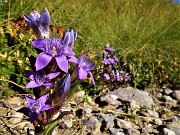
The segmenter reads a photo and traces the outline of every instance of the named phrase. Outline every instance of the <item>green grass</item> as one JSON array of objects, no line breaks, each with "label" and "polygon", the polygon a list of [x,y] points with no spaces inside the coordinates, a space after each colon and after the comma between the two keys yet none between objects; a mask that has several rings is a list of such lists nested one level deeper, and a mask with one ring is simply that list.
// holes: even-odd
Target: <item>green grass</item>
[{"label": "green grass", "polygon": [[[97,64],[100,64],[101,51],[108,42],[116,50],[116,54],[123,57],[123,62],[128,65],[133,79],[133,83],[137,86],[174,87],[178,84],[180,79],[179,77],[180,39],[180,5],[176,5],[167,0],[102,0],[57,0],[47,0],[35,2],[28,0],[10,0],[6,3],[0,2],[1,9],[0,10],[0,20],[9,20],[17,17],[22,13],[28,13],[32,8],[40,12],[46,7],[51,15],[51,24],[64,27],[65,29],[72,28],[79,33],[73,49],[79,57],[84,52],[88,52],[91,58],[96,61]],[[0,41],[1,47],[0,52],[7,51],[9,55],[13,54],[10,52],[15,52],[21,48],[25,50],[25,54],[21,54],[18,59],[24,60],[24,56],[27,56],[26,53],[30,53],[34,52],[29,41],[27,45],[28,38],[32,39],[27,32],[22,33],[25,37],[16,39],[16,42],[20,45],[14,44],[13,49],[6,45],[2,34],[0,36],[3,37]],[[21,69],[27,67],[28,62],[26,62],[21,66]],[[12,68],[6,68],[6,73],[10,76],[11,72],[8,71]],[[7,63],[2,66],[13,66],[11,62]],[[13,56],[14,60],[17,61],[17,57]],[[4,67],[1,66],[1,72]],[[1,29],[3,25],[1,22]],[[22,85],[19,81],[18,84]],[[11,78],[5,77],[7,79]]]}]

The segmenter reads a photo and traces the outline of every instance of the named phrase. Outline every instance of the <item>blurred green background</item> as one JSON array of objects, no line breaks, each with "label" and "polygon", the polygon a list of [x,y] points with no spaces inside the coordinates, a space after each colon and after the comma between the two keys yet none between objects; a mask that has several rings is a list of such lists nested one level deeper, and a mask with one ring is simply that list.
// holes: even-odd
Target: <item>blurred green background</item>
[{"label": "blurred green background", "polygon": [[[30,69],[29,62],[27,58],[28,54],[37,55],[30,42],[36,38],[31,33],[12,22],[13,18],[18,18],[23,13],[28,13],[33,9],[41,13],[44,8],[47,8],[51,16],[51,25],[60,26],[66,29],[72,28],[79,33],[73,49],[75,53],[79,56],[83,53],[88,53],[90,58],[94,60],[98,70],[101,63],[102,51],[107,43],[115,49],[115,54],[120,57],[123,64],[127,66],[132,78],[132,85],[139,88],[152,87],[170,88],[175,89],[179,87],[180,81],[179,63],[180,61],[180,5],[172,3],[170,0],[44,0],[35,2],[31,0],[0,0],[0,70],[0,92],[2,96],[7,95],[15,91],[25,93],[24,87],[28,80],[22,71],[25,69]],[[97,86],[100,80],[98,75],[98,71],[94,72],[94,74]]]}]

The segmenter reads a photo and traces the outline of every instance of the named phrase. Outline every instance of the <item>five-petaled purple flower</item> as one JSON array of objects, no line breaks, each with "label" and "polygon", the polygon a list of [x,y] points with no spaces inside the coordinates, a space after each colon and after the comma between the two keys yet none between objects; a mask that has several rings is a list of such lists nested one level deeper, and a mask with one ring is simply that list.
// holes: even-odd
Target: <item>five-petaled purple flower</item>
[{"label": "five-petaled purple flower", "polygon": [[50,16],[48,10],[45,8],[42,13],[41,15],[36,11],[33,10],[31,11],[29,16],[25,14],[24,15],[25,20],[28,25],[28,26],[32,28],[35,34],[37,39],[40,39],[49,38],[49,30]]},{"label": "five-petaled purple flower", "polygon": [[85,54],[83,55],[82,55],[80,59],[79,59],[77,64],[75,68],[73,73],[76,74],[78,74],[80,80],[82,80],[86,77],[87,77],[88,74],[91,76],[92,82],[94,86],[96,86],[95,83],[92,73],[90,71],[95,69],[94,65],[92,61],[87,59],[87,55]]},{"label": "five-petaled purple flower", "polygon": [[52,106],[48,104],[45,104],[48,99],[49,95],[50,94],[47,94],[40,97],[40,98],[36,100],[31,97],[26,96],[26,98],[28,105],[27,107],[24,107],[19,110],[19,112],[21,112],[28,116],[29,116],[30,122],[32,122],[33,124],[34,120],[36,120],[40,112],[42,112],[48,110],[52,108]]},{"label": "five-petaled purple flower", "polygon": [[34,88],[42,86],[48,86],[53,87],[53,83],[49,81],[52,79],[56,77],[60,74],[59,72],[51,73],[46,75],[42,70],[35,72],[27,70],[24,71],[26,74],[31,80],[26,86],[26,88]]},{"label": "five-petaled purple flower", "polygon": [[[39,39],[32,42],[32,43],[34,47],[39,49],[43,51],[38,56],[35,64],[36,70],[40,70],[47,66],[54,57],[57,63],[57,64],[62,71],[67,72],[68,72],[68,61],[69,61],[77,63],[77,59],[74,55],[76,54],[72,51],[71,45],[72,47],[72,41],[74,44],[74,39],[76,38],[68,38],[69,36],[64,36],[67,37],[63,40],[61,40],[56,37],[53,39]],[[66,33],[64,34],[66,35]],[[76,35],[75,33],[74,35]]]}]

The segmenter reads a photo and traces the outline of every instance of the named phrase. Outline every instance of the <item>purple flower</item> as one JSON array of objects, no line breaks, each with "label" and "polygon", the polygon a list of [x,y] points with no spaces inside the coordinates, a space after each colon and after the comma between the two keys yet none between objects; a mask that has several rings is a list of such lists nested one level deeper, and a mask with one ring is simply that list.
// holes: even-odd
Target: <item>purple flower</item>
[{"label": "purple flower", "polygon": [[108,59],[110,64],[112,65],[116,63],[114,58],[110,58]]},{"label": "purple flower", "polygon": [[129,75],[129,73],[126,73],[124,76],[125,83],[126,82],[131,80],[131,79]]},{"label": "purple flower", "polygon": [[[34,47],[39,49],[43,51],[38,56],[36,60],[35,67],[36,65],[36,70],[38,70],[42,69],[49,64],[52,58],[56,58],[55,59],[60,69],[65,72],[68,72],[68,61],[69,61],[77,63],[78,59],[74,56],[75,54],[72,50],[72,48],[67,45],[67,42],[63,42],[59,39],[56,37],[53,39],[39,39],[32,42],[32,43]],[[70,42],[69,40],[68,42]]]},{"label": "purple flower", "polygon": [[103,59],[102,63],[105,65],[111,64],[109,62],[109,59],[105,59],[107,58]]},{"label": "purple flower", "polygon": [[111,45],[107,44],[105,50],[110,52],[114,52],[114,49],[109,46]]},{"label": "purple flower", "polygon": [[121,71],[119,72],[122,76],[125,72],[121,70]]},{"label": "purple flower", "polygon": [[76,40],[77,36],[77,32],[75,32],[72,30],[67,30],[64,35],[62,39],[62,44],[65,44],[71,48],[72,48],[73,45],[75,40]]},{"label": "purple flower", "polygon": [[105,58],[104,58],[102,62],[104,65],[112,65],[116,63],[116,59],[114,58],[107,58],[109,59]]},{"label": "purple flower", "polygon": [[28,105],[27,107],[24,107],[19,110],[19,112],[21,112],[28,116],[29,116],[30,122],[34,122],[35,118],[36,120],[40,112],[42,112],[46,110],[48,110],[52,108],[52,106],[48,104],[45,104],[48,99],[49,95],[50,94],[47,94],[40,97],[40,98],[36,100],[31,97],[26,96],[26,98]]},{"label": "purple flower", "polygon": [[24,71],[26,74],[31,80],[26,86],[26,88],[34,88],[42,86],[48,86],[53,87],[53,83],[49,81],[52,79],[56,77],[60,74],[59,72],[47,74],[47,76],[42,70],[35,72],[27,70]]},{"label": "purple flower", "polygon": [[40,39],[49,38],[49,30],[50,16],[48,10],[45,8],[42,13],[41,15],[36,11],[33,10],[31,11],[29,16],[25,14],[24,15],[25,20],[28,25],[28,26],[32,28],[35,34],[37,39]]},{"label": "purple flower", "polygon": [[105,73],[104,73],[103,77],[104,76],[106,81],[110,80],[110,78],[109,74]]},{"label": "purple flower", "polygon": [[119,58],[115,56],[113,58],[115,62],[115,63],[119,62]]},{"label": "purple flower", "polygon": [[73,72],[72,77],[73,79],[73,77],[76,78],[76,76],[79,76],[79,79],[82,80],[87,77],[88,74],[91,76],[92,82],[94,85],[95,86],[96,86],[95,83],[92,73],[90,71],[95,69],[94,65],[92,61],[87,59],[87,55],[85,54],[83,55],[82,55],[80,59],[79,59],[77,64]]},{"label": "purple flower", "polygon": [[123,80],[122,74],[118,72],[120,71],[116,70],[116,72],[115,77],[118,82],[122,82]]}]

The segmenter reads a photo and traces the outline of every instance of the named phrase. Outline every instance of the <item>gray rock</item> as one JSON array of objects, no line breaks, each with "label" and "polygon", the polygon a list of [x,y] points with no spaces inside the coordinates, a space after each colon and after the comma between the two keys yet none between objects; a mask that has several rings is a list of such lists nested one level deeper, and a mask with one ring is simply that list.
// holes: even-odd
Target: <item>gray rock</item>
[{"label": "gray rock", "polygon": [[175,134],[180,135],[180,121],[173,121],[173,122],[166,125],[166,127],[174,132]]},{"label": "gray rock", "polygon": [[118,99],[127,101],[132,102],[134,100],[138,105],[142,106],[146,106],[150,108],[153,106],[151,105],[154,105],[153,99],[150,97],[148,92],[139,90],[131,87],[127,87],[129,88],[120,88],[111,92],[108,93],[108,95],[115,95],[119,98]]},{"label": "gray rock", "polygon": [[87,128],[91,130],[92,131],[94,131],[98,133],[99,131],[100,133],[100,130],[101,124],[95,116],[91,116],[87,119],[83,121],[85,122],[83,122],[85,126],[86,124]]},{"label": "gray rock", "polygon": [[73,125],[72,119],[68,119],[66,120],[65,118],[64,123],[66,128],[71,128]]},{"label": "gray rock", "polygon": [[163,94],[163,99],[167,102],[172,102],[173,100],[170,96],[164,95]]},{"label": "gray rock", "polygon": [[153,110],[146,110],[148,111],[141,113],[144,115],[148,117],[159,118],[159,114],[155,111]]},{"label": "gray rock", "polygon": [[157,125],[162,125],[163,123],[161,119],[154,119],[153,122]]},{"label": "gray rock", "polygon": [[132,123],[128,121],[121,119],[117,119],[116,117],[115,121],[114,121],[116,126],[120,128],[128,129],[133,128]]},{"label": "gray rock", "polygon": [[[163,128],[163,135],[176,135],[173,131],[167,128]],[[178,135],[178,134],[177,133],[177,135]]]},{"label": "gray rock", "polygon": [[16,105],[20,105],[24,102],[23,101],[20,97],[11,97],[13,98],[9,98],[5,101],[9,104]]},{"label": "gray rock", "polygon": [[176,114],[178,115],[172,117],[171,120],[174,121],[180,121],[180,114]]},{"label": "gray rock", "polygon": [[162,97],[162,93],[158,92],[157,94],[157,98],[161,99]]},{"label": "gray rock", "polygon": [[102,113],[100,113],[96,114],[96,115],[100,123],[102,123],[101,130],[106,131],[110,128],[113,128],[114,126],[114,120],[115,116],[110,116],[106,114]]},{"label": "gray rock", "polygon": [[3,115],[7,113],[8,112],[8,108],[5,107],[1,107],[0,105],[0,114]]},{"label": "gray rock", "polygon": [[168,95],[174,92],[170,89],[165,89],[164,92],[167,96]]},{"label": "gray rock", "polygon": [[111,94],[107,94],[100,96],[100,102],[102,102],[103,104],[103,102],[111,105],[117,106],[121,104],[121,102],[117,100],[119,98],[115,95]]},{"label": "gray rock", "polygon": [[17,111],[12,111],[12,115],[13,119],[12,117],[9,122],[14,125],[20,123],[22,121],[23,117],[23,113],[15,112]]},{"label": "gray rock", "polygon": [[115,128],[109,128],[110,135],[126,135],[122,132],[120,131],[122,130]]},{"label": "gray rock", "polygon": [[128,128],[127,135],[140,135],[140,131],[136,129],[132,128],[130,128],[129,130]]},{"label": "gray rock", "polygon": [[173,92],[173,96],[177,99],[176,100],[180,102],[180,90],[176,90]]},{"label": "gray rock", "polygon": [[125,112],[121,109],[123,108],[119,108],[115,110],[115,112],[122,113],[123,113]]},{"label": "gray rock", "polygon": [[90,115],[92,111],[92,109],[88,107],[84,107],[83,110],[85,114],[86,115]]},{"label": "gray rock", "polygon": [[92,109],[88,107],[85,107],[81,108],[76,111],[76,115],[79,117],[84,116],[90,116],[92,111]]},{"label": "gray rock", "polygon": [[142,128],[142,132],[145,133],[152,133],[153,132],[153,128],[149,126],[144,126],[146,127]]},{"label": "gray rock", "polygon": [[106,129],[111,128],[115,127],[114,126],[114,116],[106,116],[105,118],[104,116],[104,121],[102,122],[105,126]]}]

